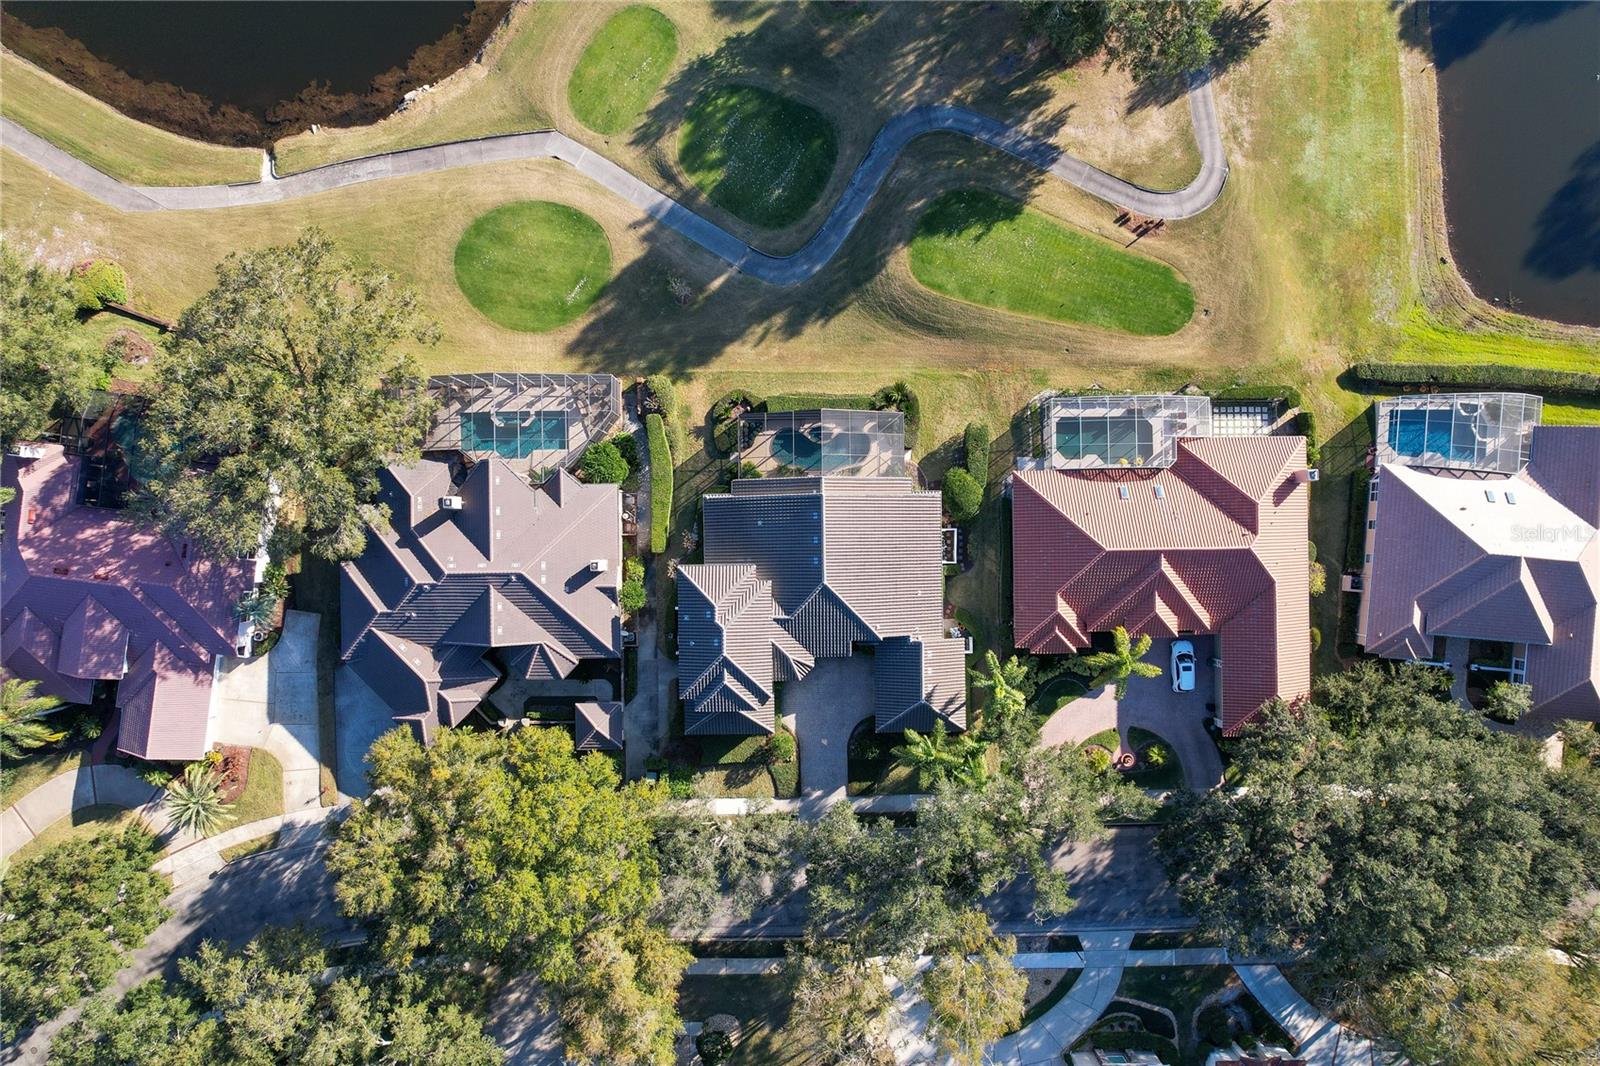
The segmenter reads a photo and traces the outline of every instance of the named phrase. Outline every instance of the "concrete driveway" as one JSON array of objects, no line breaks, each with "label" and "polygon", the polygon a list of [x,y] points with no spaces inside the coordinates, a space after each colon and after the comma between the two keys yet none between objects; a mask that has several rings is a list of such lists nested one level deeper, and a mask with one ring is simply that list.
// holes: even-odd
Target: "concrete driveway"
[{"label": "concrete driveway", "polygon": [[856,724],[872,713],[873,684],[872,659],[858,654],[848,659],[821,659],[803,680],[786,683],[782,693],[782,711],[797,736],[801,763],[802,792],[805,799],[831,801],[844,798],[848,781],[848,741]]},{"label": "concrete driveway", "polygon": [[390,708],[353,670],[341,665],[335,671],[335,704],[337,720],[336,740],[337,756],[336,781],[339,792],[347,796],[365,798],[368,794],[366,754],[373,742],[380,736],[397,726]]},{"label": "concrete driveway", "polygon": [[1193,692],[1179,693],[1171,691],[1170,666],[1170,640],[1155,640],[1145,660],[1163,667],[1161,678],[1131,678],[1126,699],[1118,702],[1110,685],[1066,705],[1048,719],[1040,732],[1045,745],[1077,744],[1106,729],[1116,727],[1126,748],[1129,728],[1136,727],[1158,734],[1169,742],[1182,763],[1187,788],[1204,792],[1222,782],[1222,763],[1215,744],[1205,729],[1208,702],[1215,701],[1216,681],[1210,659],[1213,653],[1212,637],[1190,637],[1196,648],[1196,688]]},{"label": "concrete driveway", "polygon": [[321,616],[312,612],[286,611],[281,638],[268,654],[249,659],[223,657],[216,690],[219,712],[215,738],[218,742],[265,749],[279,761],[283,772],[283,795],[286,812],[314,809],[321,806],[320,767],[321,738],[317,696],[316,646]]}]

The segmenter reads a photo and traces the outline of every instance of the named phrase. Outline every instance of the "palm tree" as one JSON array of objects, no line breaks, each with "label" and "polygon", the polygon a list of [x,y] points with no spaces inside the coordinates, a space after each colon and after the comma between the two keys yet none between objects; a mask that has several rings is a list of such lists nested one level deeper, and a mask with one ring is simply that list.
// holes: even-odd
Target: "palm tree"
[{"label": "palm tree", "polygon": [[1125,698],[1130,677],[1135,675],[1147,678],[1159,677],[1162,672],[1161,666],[1141,661],[1153,642],[1148,635],[1141,635],[1134,642],[1124,627],[1118,625],[1112,631],[1114,649],[1075,656],[1068,664],[1074,672],[1094,679],[1090,687],[1099,687],[1110,682],[1115,682],[1115,695],[1118,700]]},{"label": "palm tree", "polygon": [[25,750],[38,748],[64,739],[67,732],[55,730],[40,719],[62,706],[61,701],[51,697],[33,695],[37,682],[11,678],[4,681],[0,688],[0,756],[10,760],[22,758]]},{"label": "palm tree", "polygon": [[931,735],[924,736],[911,729],[905,730],[905,743],[891,750],[894,756],[915,769],[922,787],[930,788],[947,781],[965,785],[980,785],[985,777],[984,744],[971,735],[965,734],[951,738],[942,720],[937,722]]},{"label": "palm tree", "polygon": [[216,831],[224,822],[232,819],[231,811],[234,804],[224,802],[221,798],[218,778],[211,766],[203,762],[196,762],[188,765],[182,777],[169,784],[165,805],[174,826],[197,836],[206,836]]}]

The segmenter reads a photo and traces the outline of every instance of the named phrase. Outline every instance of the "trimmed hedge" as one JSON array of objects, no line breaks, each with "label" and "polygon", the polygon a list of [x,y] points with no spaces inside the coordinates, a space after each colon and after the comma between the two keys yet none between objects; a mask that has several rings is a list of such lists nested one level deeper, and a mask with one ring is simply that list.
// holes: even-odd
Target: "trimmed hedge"
[{"label": "trimmed hedge", "polygon": [[629,557],[623,563],[623,582],[619,589],[618,598],[619,605],[626,614],[633,614],[643,607],[647,599],[644,581],[644,566],[637,558]]},{"label": "trimmed hedge", "polygon": [[650,466],[651,521],[650,548],[653,553],[660,553],[666,550],[672,509],[674,476],[672,456],[663,419],[660,414],[652,412],[645,417]]},{"label": "trimmed hedge", "polygon": [[1360,362],[1351,367],[1351,373],[1361,382],[1373,385],[1405,386],[1412,385],[1445,385],[1471,388],[1527,390],[1593,397],[1600,396],[1600,374],[1494,364],[1449,364]]},{"label": "trimmed hedge", "polygon": [[128,299],[127,279],[124,269],[112,260],[95,259],[78,263],[72,270],[72,283],[78,307],[83,311],[94,312],[101,310],[109,303],[125,304]]},{"label": "trimmed hedge", "polygon": [[964,432],[965,465],[968,472],[982,485],[987,485],[989,478],[991,447],[991,433],[986,425],[979,423],[969,423]]},{"label": "trimmed hedge", "polygon": [[1233,386],[1211,394],[1213,402],[1242,402],[1280,400],[1292,407],[1303,406],[1302,396],[1298,389],[1291,385],[1258,385]]},{"label": "trimmed hedge", "polygon": [[782,413],[825,408],[855,410],[875,410],[873,396],[857,394],[787,394],[770,397],[765,401],[764,410],[771,413]]},{"label": "trimmed hedge", "polygon": [[958,523],[966,522],[975,516],[981,508],[984,492],[984,485],[961,467],[954,467],[946,473],[942,489],[944,508],[952,520]]}]

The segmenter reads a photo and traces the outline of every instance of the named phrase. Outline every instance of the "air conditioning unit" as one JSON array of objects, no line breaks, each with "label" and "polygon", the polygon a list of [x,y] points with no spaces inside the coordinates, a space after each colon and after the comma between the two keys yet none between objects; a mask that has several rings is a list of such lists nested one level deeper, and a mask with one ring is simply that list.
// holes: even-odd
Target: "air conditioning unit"
[{"label": "air conditioning unit", "polygon": [[589,570],[594,573],[604,573],[608,568],[608,560],[604,559],[597,559],[590,562],[589,566]]},{"label": "air conditioning unit", "polygon": [[446,495],[439,498],[439,505],[441,509],[454,511],[458,511],[462,510],[464,505],[463,498],[458,495]]}]

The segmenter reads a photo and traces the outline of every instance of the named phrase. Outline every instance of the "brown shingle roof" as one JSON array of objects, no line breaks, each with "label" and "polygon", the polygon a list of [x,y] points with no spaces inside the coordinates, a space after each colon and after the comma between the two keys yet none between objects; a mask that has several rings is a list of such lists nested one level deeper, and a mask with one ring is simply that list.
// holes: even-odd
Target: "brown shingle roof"
[{"label": "brown shingle roof", "polygon": [[1307,562],[1308,488],[1295,477],[1305,469],[1304,439],[1288,436],[1182,439],[1172,466],[1160,470],[1078,471],[1035,470],[1016,473],[1013,494],[1014,623],[1017,645],[1040,654],[1065,654],[1088,646],[1091,634],[1122,626],[1137,634],[1216,633],[1224,644],[1222,723],[1225,733],[1236,733],[1268,700],[1302,698],[1310,685],[1309,586]]}]

